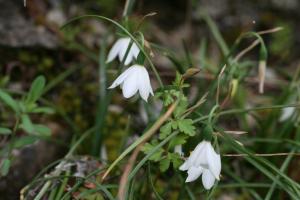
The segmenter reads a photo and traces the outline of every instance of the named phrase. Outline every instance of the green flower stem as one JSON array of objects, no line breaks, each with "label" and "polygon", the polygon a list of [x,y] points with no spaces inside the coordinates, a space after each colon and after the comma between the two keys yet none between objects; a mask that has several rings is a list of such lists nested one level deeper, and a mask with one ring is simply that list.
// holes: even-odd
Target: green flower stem
[{"label": "green flower stem", "polygon": [[219,105],[215,105],[211,110],[208,116],[208,121],[205,128],[204,128],[203,132],[203,136],[204,140],[211,141],[213,136],[213,117],[215,112],[219,107]]},{"label": "green flower stem", "polygon": [[123,18],[125,18],[131,13],[133,5],[134,5],[135,1],[136,0],[126,0],[126,1],[123,12]]},{"label": "green flower stem", "polygon": [[72,19],[66,23],[61,27],[61,29],[65,28],[65,27],[74,22],[81,19],[91,17],[91,18],[95,18],[107,21],[113,24],[120,29],[133,40],[139,48],[140,50],[145,56],[151,68],[159,83],[160,87],[163,87],[163,84],[161,79],[154,65],[151,60],[150,56],[146,53],[142,46],[138,42],[136,39],[127,29],[117,22],[113,20],[103,16],[97,15],[81,15],[83,16],[76,17]]}]

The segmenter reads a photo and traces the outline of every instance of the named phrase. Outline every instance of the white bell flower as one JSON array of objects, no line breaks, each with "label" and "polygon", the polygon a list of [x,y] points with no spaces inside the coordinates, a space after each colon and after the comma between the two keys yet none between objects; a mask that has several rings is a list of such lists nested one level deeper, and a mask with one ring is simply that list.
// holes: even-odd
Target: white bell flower
[{"label": "white bell flower", "polygon": [[[112,47],[108,54],[108,59],[107,57],[106,63],[110,62],[118,56],[120,62],[124,61],[123,60],[130,43],[131,39],[132,38],[127,37],[126,38],[122,38],[118,39]],[[140,51],[140,50],[136,44],[136,43],[133,42],[126,58],[124,64],[127,65],[131,63],[135,58],[136,60]]]},{"label": "white bell flower", "polygon": [[139,92],[140,96],[147,102],[147,100],[149,96],[149,94],[153,95],[153,91],[151,85],[149,75],[145,67],[137,64],[130,67],[121,74],[112,84],[109,88],[110,89],[117,87],[119,84],[122,89],[123,95],[125,98],[129,98],[133,96],[135,93]]},{"label": "white bell flower", "polygon": [[179,169],[183,171],[187,170],[188,176],[186,180],[186,182],[191,182],[195,180],[201,175],[202,175],[202,181],[204,188],[208,190],[214,185],[215,179],[219,180],[219,176],[221,171],[221,162],[220,155],[216,153],[212,146],[210,142],[205,140],[200,143],[197,146],[188,159],[181,165]]}]

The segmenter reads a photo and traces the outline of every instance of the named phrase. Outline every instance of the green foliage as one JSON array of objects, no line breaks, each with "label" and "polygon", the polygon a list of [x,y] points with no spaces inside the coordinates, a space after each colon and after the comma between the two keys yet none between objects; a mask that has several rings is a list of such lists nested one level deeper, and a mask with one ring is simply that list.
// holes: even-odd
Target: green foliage
[{"label": "green foliage", "polygon": [[[188,108],[188,101],[182,91],[183,88],[189,87],[189,85],[184,83],[183,76],[178,73],[177,72],[175,82],[174,80],[173,85],[165,87],[162,91],[157,91],[156,96],[161,98],[163,102],[166,107],[178,100],[178,103],[173,113],[172,118],[163,125],[160,129],[159,136],[159,140],[162,141],[164,140],[174,132],[178,131],[182,134],[179,134],[175,137],[171,139],[169,143],[168,148],[164,149],[160,148],[149,158],[150,161],[159,162],[159,167],[161,172],[165,172],[172,165],[175,170],[182,164],[182,159],[178,153],[172,153],[173,150],[176,145],[182,145],[186,143],[188,138],[194,136],[196,132],[193,120],[188,118],[185,118],[184,114]],[[148,142],[145,146],[143,150],[145,154],[149,154],[155,147],[155,143],[157,146],[157,142],[153,142],[151,146]],[[151,141],[156,141],[155,139]]]},{"label": "green foliage", "polygon": [[169,148],[171,149],[175,147],[177,145],[182,145],[186,143],[188,138],[189,138],[189,136],[185,134],[179,134],[171,140],[169,144]]},{"label": "green foliage", "polygon": [[[156,162],[162,159],[162,155],[164,152],[164,151],[162,148],[158,150],[148,159]],[[142,151],[147,154],[148,153],[155,147],[155,143],[157,144],[157,142],[153,142],[154,144],[146,143],[143,147]]]},{"label": "green foliage", "polygon": [[[159,164],[159,168],[161,172],[164,172],[169,169],[172,163],[172,165],[175,170],[182,164],[182,159],[179,154],[170,152],[167,151],[167,149],[159,148],[159,149],[155,151],[155,153],[150,156],[149,159],[151,161],[160,163]],[[159,144],[156,141],[155,144],[146,143],[143,147],[142,151],[146,154],[149,154],[155,147],[155,146]]]},{"label": "green foliage", "polygon": [[191,119],[180,119],[182,120],[178,120],[177,122],[179,130],[184,133],[190,136],[194,136],[195,134],[195,128],[193,124],[193,120]]},{"label": "green foliage", "polygon": [[183,95],[178,97],[180,98],[180,101],[177,106],[174,112],[174,114],[173,112],[175,118],[180,118],[184,113],[188,107],[188,102],[187,98]]},{"label": "green foliage", "polygon": [[175,102],[178,97],[179,97],[180,93],[180,92],[175,89],[177,87],[168,87],[170,88],[166,88],[161,91],[157,91],[155,94],[155,95],[157,98],[161,98],[164,106],[168,106]]},{"label": "green foliage", "polygon": [[[126,194],[125,199],[135,199],[152,198],[154,192],[156,199],[190,199],[205,198],[209,199],[222,198],[222,192],[235,195],[239,191],[243,199],[270,199],[274,197],[298,199],[300,192],[300,184],[293,180],[297,171],[289,164],[299,148],[299,111],[293,112],[293,121],[282,122],[277,119],[285,106],[279,95],[280,88],[287,88],[286,80],[291,80],[291,89],[281,96],[285,98],[292,93],[296,95],[292,103],[298,106],[299,96],[299,72],[292,76],[286,75],[278,81],[268,80],[271,92],[264,95],[256,95],[257,91],[247,85],[256,84],[257,77],[263,74],[254,74],[258,71],[253,55],[249,59],[243,56],[257,45],[255,55],[259,55],[258,61],[267,61],[268,53],[263,38],[266,33],[248,32],[243,34],[230,46],[219,30],[213,19],[201,11],[200,16],[207,24],[213,37],[208,36],[209,40],[203,39],[200,48],[200,63],[184,42],[185,58],[181,60],[180,56],[155,44],[144,40],[144,35],[133,24],[132,16],[128,16],[134,1],[130,0],[121,23],[102,16],[92,15],[81,16],[67,23],[86,18],[100,19],[113,24],[123,36],[130,37],[141,49],[136,62],[150,66],[160,86],[155,93],[156,98],[161,100],[163,107],[159,115],[161,116],[175,104],[175,110],[158,126],[150,105],[140,104],[145,106],[149,123],[144,133],[155,128],[150,138],[145,133],[125,149],[128,133],[139,131],[142,125],[135,123],[135,117],[121,115],[125,119],[121,124],[114,116],[108,115],[111,102],[121,103],[111,90],[107,91],[107,76],[115,69],[109,69],[105,62],[106,46],[101,46],[99,55],[92,50],[72,41],[80,30],[79,26],[74,27],[75,31],[68,32],[69,49],[78,50],[94,62],[99,62],[99,79],[100,85],[98,106],[95,124],[91,131],[83,134],[79,130],[72,140],[75,142],[65,158],[71,159],[76,148],[82,143],[93,151],[93,155],[98,156],[105,139],[114,150],[107,152],[118,158],[107,168],[110,173],[116,165],[127,164],[125,160],[132,151],[147,140],[142,149],[144,156],[141,160],[137,159],[125,185]],[[5,147],[2,151],[3,156],[8,154],[9,159],[1,163],[1,174],[7,174],[11,162],[10,150],[16,148],[20,148],[33,143],[41,137],[49,137],[51,133],[50,129],[36,120],[36,115],[54,113],[53,108],[42,106],[41,96],[56,84],[46,86],[44,77],[38,77],[33,83],[28,93],[17,98],[6,90],[0,90],[0,99],[7,110],[12,111],[16,119],[16,126],[6,123],[0,129],[1,137],[9,138],[16,136],[16,131],[25,132],[23,136],[13,138],[10,147]],[[30,183],[33,192],[39,191],[37,200],[46,198],[53,199],[113,199],[119,188],[117,179],[122,171],[122,165],[116,173],[104,181],[98,179],[102,173],[96,172],[97,178],[86,176],[76,180],[76,184],[72,185],[74,181],[69,172],[57,173],[53,177],[41,179],[34,189]],[[222,157],[222,180],[209,191],[205,192],[199,188],[200,181],[195,184],[184,184],[183,174],[177,172],[184,159],[178,153],[174,153],[175,145],[183,145],[185,150],[192,150],[201,139],[211,140]],[[157,47],[170,60],[173,67],[183,74],[177,73],[172,85],[164,86],[148,52]],[[292,29],[288,28],[285,33],[276,34],[271,40],[271,52],[278,54],[285,48],[291,46]],[[130,106],[137,98],[120,106],[122,113],[130,112],[140,106]],[[146,170],[140,170],[148,163],[147,173],[151,183],[138,180]],[[273,155],[274,151],[291,153],[284,160]],[[255,45],[239,53],[239,48],[244,48],[244,40],[248,42],[253,40]],[[67,101],[68,110],[72,110],[82,106],[77,96],[75,107]],[[193,76],[201,70],[191,65],[200,66],[203,72],[200,77]],[[78,124],[74,121],[67,119],[75,131]],[[202,108],[201,95],[209,99]],[[234,156],[224,158],[223,154],[232,154],[237,153],[238,160]],[[94,184],[89,188],[82,185],[92,180]],[[239,129],[243,131],[225,131],[223,129]],[[5,79],[0,81],[0,85],[8,83]],[[83,119],[83,114],[79,113],[76,117]],[[167,172],[165,176],[157,173],[158,169],[162,173]],[[242,169],[243,173],[236,173],[237,169]],[[60,81],[64,80],[67,75],[62,75]],[[267,157],[262,157],[260,153],[266,153]],[[238,134],[244,131],[252,134]],[[216,44],[221,51],[215,50]],[[260,106],[275,104],[278,106]],[[118,126],[117,132],[112,126]],[[198,125],[203,131],[197,131]],[[72,90],[79,90],[72,85]],[[271,69],[276,72],[277,66]],[[276,88],[276,96],[272,93]],[[97,144],[90,148],[91,143]],[[72,92],[70,99],[75,96]],[[215,55],[208,55],[211,51]],[[230,134],[236,134],[233,138]],[[106,167],[104,162],[100,164]]]},{"label": "green foliage", "polygon": [[0,97],[1,101],[7,105],[9,107],[15,112],[18,113],[19,111],[19,107],[17,102],[6,92],[0,89]]},{"label": "green foliage", "polygon": [[12,133],[12,131],[10,129],[2,127],[0,127],[0,135],[8,135]]},{"label": "green foliage", "polygon": [[160,160],[159,164],[159,168],[161,172],[164,172],[168,170],[170,166],[171,160],[167,158],[165,159]]},{"label": "green foliage", "polygon": [[37,136],[27,135],[29,136],[24,136],[20,138],[18,138],[14,141],[13,142],[13,148],[17,149],[20,148],[24,147],[28,145],[30,145],[37,141],[38,141],[39,138],[35,137]]},{"label": "green foliage", "polygon": [[30,105],[30,104],[34,103],[39,99],[43,92],[43,90],[45,86],[46,81],[44,77],[43,76],[39,76],[34,80],[28,93],[25,100],[25,103]]},{"label": "green foliage", "polygon": [[[13,111],[16,119],[14,127],[0,127],[0,135],[11,135],[14,139],[8,143],[2,151],[3,155],[8,154],[9,158],[12,156],[11,153],[14,148],[20,148],[33,143],[39,138],[25,136],[18,138],[15,137],[17,131],[23,130],[25,132],[30,135],[41,137],[47,137],[51,136],[51,130],[46,126],[42,124],[37,124],[33,123],[30,116],[32,113],[45,114],[50,114],[55,113],[53,109],[49,107],[40,106],[37,102],[42,96],[46,81],[43,76],[38,76],[33,82],[27,94],[25,94],[20,98],[15,98],[8,92],[3,89],[0,89],[0,103],[1,103],[12,111]],[[1,167],[1,173],[4,177],[6,175],[9,169],[11,163],[10,159],[9,159],[3,160]]]},{"label": "green foliage", "polygon": [[1,172],[1,176],[6,176],[8,174],[11,163],[11,160],[7,159],[3,159],[1,163],[1,170],[0,170]]},{"label": "green foliage", "polygon": [[179,167],[183,162],[183,161],[179,154],[177,153],[168,153],[168,159],[170,159],[171,163],[172,161],[173,167],[174,169],[178,169]]},{"label": "green foliage", "polygon": [[171,121],[169,122],[168,122],[160,128],[160,130],[159,139],[162,140],[166,138],[167,136],[171,134],[172,128],[172,121]]}]

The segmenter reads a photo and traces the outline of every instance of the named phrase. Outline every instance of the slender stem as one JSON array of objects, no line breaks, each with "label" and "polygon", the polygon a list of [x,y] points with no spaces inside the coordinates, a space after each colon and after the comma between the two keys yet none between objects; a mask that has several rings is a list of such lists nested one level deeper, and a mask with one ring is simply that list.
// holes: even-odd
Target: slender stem
[{"label": "slender stem", "polygon": [[84,133],[82,135],[76,142],[69,151],[66,155],[65,158],[70,158],[73,154],[74,152],[83,140],[87,138],[90,134],[96,130],[96,127],[93,127],[89,129]]},{"label": "slender stem", "polygon": [[35,200],[40,200],[46,192],[50,186],[51,184],[51,180],[48,180],[44,185],[38,194],[34,199]]},{"label": "slender stem", "polygon": [[[265,157],[281,156],[300,156],[300,153],[288,152],[289,153],[284,152],[282,153],[267,153],[263,154],[257,153],[253,154],[254,156]],[[224,154],[221,156],[228,157],[245,157],[250,155],[248,154]]]},{"label": "slender stem", "polygon": [[[83,140],[93,132],[95,131],[96,127],[92,127],[84,133],[82,135],[78,140],[72,147],[66,155],[65,157],[66,159],[71,157],[76,149]],[[34,199],[35,200],[40,200],[44,195],[46,193],[52,182],[51,180],[48,180],[43,186],[41,190],[40,190],[38,194]],[[53,173],[57,176],[61,174],[60,168],[57,168],[55,172]],[[64,162],[64,160],[60,162],[60,165],[63,161]],[[23,192],[25,192],[24,190]]]},{"label": "slender stem", "polygon": [[123,17],[127,17],[130,13],[135,2],[135,0],[126,0],[126,1],[123,12]]},{"label": "slender stem", "polygon": [[121,178],[119,183],[118,198],[120,200],[125,200],[126,194],[126,189],[128,178],[129,175],[135,162],[137,157],[139,153],[142,148],[142,147],[145,142],[144,142],[135,148],[135,149],[131,156],[130,156],[129,160],[124,169],[124,171]]},{"label": "slender stem", "polygon": [[97,15],[83,15],[72,19],[63,25],[61,28],[62,29],[69,25],[69,24],[81,19],[90,17],[95,18],[96,18],[107,21],[113,24],[120,29],[125,33],[133,40],[144,55],[149,63],[149,64],[157,79],[159,83],[160,87],[163,87],[163,83],[154,65],[151,60],[150,56],[144,51],[142,46],[138,42],[136,38],[123,26],[117,22],[113,20],[103,16]]},{"label": "slender stem", "polygon": [[[16,120],[14,127],[12,131],[11,141],[14,141],[16,136],[16,133],[18,129],[20,121],[20,119],[17,115]],[[14,142],[12,142],[9,144],[8,151],[8,157],[9,159],[12,155],[12,152],[14,144]]]},{"label": "slender stem", "polygon": [[[218,117],[223,115],[234,114],[240,113],[244,113],[252,111],[264,110],[269,109],[280,109],[288,107],[296,107],[296,108],[300,107],[300,104],[292,104],[288,105],[283,105],[265,106],[252,108],[246,109],[235,109],[227,110],[220,112],[217,114],[213,114],[213,116],[218,115]],[[207,115],[198,118],[194,120],[194,123],[200,122],[209,118],[209,115]]]}]

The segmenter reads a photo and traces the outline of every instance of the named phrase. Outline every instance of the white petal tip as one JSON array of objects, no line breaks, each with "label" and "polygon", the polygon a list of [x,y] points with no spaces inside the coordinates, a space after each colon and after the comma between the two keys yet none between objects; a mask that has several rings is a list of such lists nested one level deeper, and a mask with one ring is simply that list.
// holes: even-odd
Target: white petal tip
[{"label": "white petal tip", "polygon": [[182,167],[179,167],[179,170],[184,171],[185,171],[187,170]]},{"label": "white petal tip", "polygon": [[188,167],[185,161],[179,168],[179,170],[184,171],[188,170]]},{"label": "white petal tip", "polygon": [[187,183],[192,182],[196,180],[196,178],[192,177],[186,177],[188,178],[184,181]]},{"label": "white petal tip", "polygon": [[210,190],[212,187],[213,186],[209,187],[204,186],[204,187],[206,190]]}]

